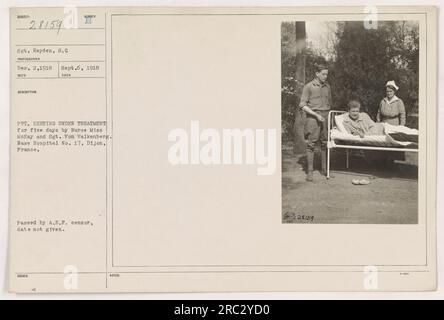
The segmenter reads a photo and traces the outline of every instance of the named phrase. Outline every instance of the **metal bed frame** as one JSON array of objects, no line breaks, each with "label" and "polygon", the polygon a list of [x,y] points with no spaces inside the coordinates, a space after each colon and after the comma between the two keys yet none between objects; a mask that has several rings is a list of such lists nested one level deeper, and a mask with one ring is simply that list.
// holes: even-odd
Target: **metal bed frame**
[{"label": "metal bed frame", "polygon": [[327,179],[331,178],[330,177],[330,167],[331,153],[331,149],[335,148],[339,148],[346,149],[346,168],[349,169],[350,159],[349,160],[350,154],[350,149],[367,150],[393,151],[404,152],[413,152],[418,153],[419,149],[402,148],[384,147],[358,146],[360,145],[344,145],[336,144],[334,140],[332,140],[331,135],[331,130],[334,124],[334,116],[338,114],[346,113],[346,111],[330,110],[328,116],[328,130],[327,153]]}]

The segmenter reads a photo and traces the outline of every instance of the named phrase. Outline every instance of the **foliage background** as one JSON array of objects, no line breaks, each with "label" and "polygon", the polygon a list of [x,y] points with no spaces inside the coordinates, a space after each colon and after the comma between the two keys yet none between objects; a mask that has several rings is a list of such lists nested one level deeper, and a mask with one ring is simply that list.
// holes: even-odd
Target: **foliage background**
[{"label": "foliage background", "polygon": [[[347,103],[351,98],[361,101],[362,109],[375,119],[379,104],[385,95],[385,85],[388,80],[395,80],[400,88],[396,95],[404,101],[407,113],[407,126],[417,128],[418,101],[419,83],[419,26],[417,22],[411,21],[391,21],[379,22],[376,29],[366,29],[362,21],[357,22],[323,22],[307,25],[307,37],[305,53],[305,83],[311,81],[315,75],[314,66],[317,62],[325,64],[329,67],[329,77],[328,81],[332,88],[333,109],[344,110]],[[302,85],[295,78],[296,71],[295,60],[295,22],[283,22],[281,31],[282,109],[282,123],[283,143],[293,141],[295,117],[300,98]],[[317,28],[323,29],[326,41],[316,45],[311,42],[310,31]]]}]

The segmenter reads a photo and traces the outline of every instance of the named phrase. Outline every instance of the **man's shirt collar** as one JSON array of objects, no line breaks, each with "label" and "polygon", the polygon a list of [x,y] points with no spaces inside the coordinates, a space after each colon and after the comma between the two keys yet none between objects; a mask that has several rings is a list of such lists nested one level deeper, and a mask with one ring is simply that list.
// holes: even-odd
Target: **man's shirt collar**
[{"label": "man's shirt collar", "polygon": [[326,82],[322,83],[320,82],[318,78],[314,78],[312,82],[314,84],[312,85],[319,86],[326,86],[327,84]]},{"label": "man's shirt collar", "polygon": [[399,98],[395,95],[390,101],[386,96],[384,99],[386,102],[390,104],[394,102],[399,100]]}]

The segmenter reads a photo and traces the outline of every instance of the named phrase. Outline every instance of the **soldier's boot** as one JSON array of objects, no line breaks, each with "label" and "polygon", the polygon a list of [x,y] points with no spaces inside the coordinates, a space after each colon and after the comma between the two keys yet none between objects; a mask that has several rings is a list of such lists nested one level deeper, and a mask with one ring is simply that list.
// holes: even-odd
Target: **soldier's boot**
[{"label": "soldier's boot", "polygon": [[306,181],[311,182],[313,182],[313,168],[314,156],[314,152],[311,150],[307,150],[306,154],[307,160],[307,170]]}]

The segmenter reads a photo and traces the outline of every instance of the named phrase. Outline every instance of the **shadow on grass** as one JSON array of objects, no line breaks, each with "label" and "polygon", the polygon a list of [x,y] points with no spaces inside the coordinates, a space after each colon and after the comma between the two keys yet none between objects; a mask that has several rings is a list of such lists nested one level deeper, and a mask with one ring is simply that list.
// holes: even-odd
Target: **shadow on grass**
[{"label": "shadow on grass", "polygon": [[[396,161],[392,163],[381,161],[375,161],[366,156],[365,153],[356,152],[352,152],[349,158],[349,168],[346,167],[346,151],[341,149],[332,149],[330,167],[331,172],[356,175],[371,176],[379,178],[385,178],[405,180],[417,180],[418,176],[417,155],[410,155],[406,154],[404,161]],[[306,155],[298,155],[294,156],[292,152],[288,150],[283,150],[282,159],[282,172],[293,170],[298,167],[303,169],[305,173],[307,169],[306,159]],[[314,170],[319,170],[321,166],[320,161],[320,154],[316,151],[314,163]],[[284,181],[283,177],[283,186],[287,186],[290,181]],[[384,159],[382,151],[378,160]]]}]

